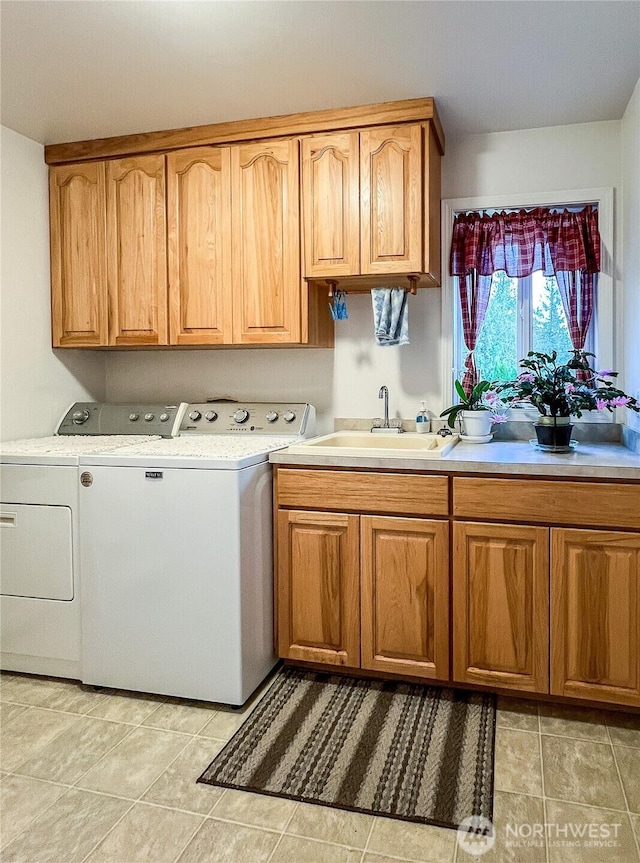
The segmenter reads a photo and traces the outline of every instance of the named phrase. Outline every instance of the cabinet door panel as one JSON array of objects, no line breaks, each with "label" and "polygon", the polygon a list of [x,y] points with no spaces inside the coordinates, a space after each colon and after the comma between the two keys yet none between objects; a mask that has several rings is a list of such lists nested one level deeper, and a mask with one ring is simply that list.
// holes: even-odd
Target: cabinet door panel
[{"label": "cabinet door panel", "polygon": [[360,231],[359,194],[359,140],[357,131],[347,133],[316,136],[302,140],[302,186],[304,227],[305,277],[331,277],[359,274]]},{"label": "cabinet door panel", "polygon": [[278,511],[277,579],[278,613],[278,649],[280,657],[354,667],[360,664],[359,585],[359,517],[341,514],[287,511]]},{"label": "cabinet door panel", "polygon": [[233,319],[234,343],[288,343],[300,341],[301,280],[300,255],[298,140],[290,140],[238,146],[231,148],[232,191],[233,281],[234,296]]},{"label": "cabinet door panel", "polygon": [[219,344],[232,342],[231,306],[231,180],[229,148],[202,147],[167,154],[168,252],[170,326],[170,344]]},{"label": "cabinet door panel", "polygon": [[422,185],[422,128],[418,125],[375,128],[360,132],[361,188],[361,273],[366,274],[421,272],[423,268],[422,240],[424,219]]},{"label": "cabinet door panel", "polygon": [[105,162],[95,162],[50,168],[51,283],[52,287],[52,333],[53,347],[106,345],[108,341],[107,324],[107,292],[105,262],[106,201],[105,192]]},{"label": "cabinet door panel", "polygon": [[422,520],[363,516],[361,520],[362,562],[361,614],[362,624],[362,667],[411,676],[448,679],[448,641],[449,629],[448,576],[448,525],[444,522]]},{"label": "cabinet door panel", "polygon": [[478,683],[539,692],[548,692],[549,590],[549,531],[544,528],[462,523],[455,523],[454,528],[454,564],[453,587],[454,622],[454,679],[461,682]]},{"label": "cabinet door panel", "polygon": [[552,529],[552,666],[551,691],[555,694],[640,706],[640,535],[631,533],[561,529]]},{"label": "cabinet door panel", "polygon": [[166,237],[165,198],[165,166],[163,154],[109,161],[107,169],[107,273],[109,289],[110,345],[144,345],[167,344]]}]

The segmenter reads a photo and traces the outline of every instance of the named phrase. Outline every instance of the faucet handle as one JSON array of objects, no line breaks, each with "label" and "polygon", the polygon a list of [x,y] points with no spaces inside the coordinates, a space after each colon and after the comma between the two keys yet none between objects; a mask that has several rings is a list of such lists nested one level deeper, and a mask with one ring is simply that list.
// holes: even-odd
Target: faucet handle
[{"label": "faucet handle", "polygon": [[389,427],[392,428],[401,428],[402,424],[402,420],[394,417],[389,419]]},{"label": "faucet handle", "polygon": [[379,417],[377,417],[372,419],[372,428],[381,428],[383,425],[383,419]]}]

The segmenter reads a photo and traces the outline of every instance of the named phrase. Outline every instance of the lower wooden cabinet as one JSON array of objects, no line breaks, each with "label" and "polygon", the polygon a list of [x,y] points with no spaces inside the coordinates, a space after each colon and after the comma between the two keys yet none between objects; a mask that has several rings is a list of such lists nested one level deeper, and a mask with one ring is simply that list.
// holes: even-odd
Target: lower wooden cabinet
[{"label": "lower wooden cabinet", "polygon": [[337,513],[278,511],[277,531],[277,630],[280,657],[345,666],[358,667],[360,658],[359,581],[359,517]]},{"label": "lower wooden cabinet", "polygon": [[551,694],[640,706],[640,534],[597,530],[551,529],[552,562],[551,599]]},{"label": "lower wooden cabinet", "polygon": [[549,530],[545,528],[515,525],[511,526],[460,522],[454,525],[453,600],[453,676],[456,681],[535,692],[548,692],[549,668]]},{"label": "lower wooden cabinet", "polygon": [[284,658],[384,671],[409,676],[447,680],[449,631],[448,604],[448,525],[443,521],[279,510],[277,525],[277,623],[279,655]]},{"label": "lower wooden cabinet", "polygon": [[361,668],[427,678],[448,679],[449,651],[448,526],[443,521],[362,516],[361,525]]}]

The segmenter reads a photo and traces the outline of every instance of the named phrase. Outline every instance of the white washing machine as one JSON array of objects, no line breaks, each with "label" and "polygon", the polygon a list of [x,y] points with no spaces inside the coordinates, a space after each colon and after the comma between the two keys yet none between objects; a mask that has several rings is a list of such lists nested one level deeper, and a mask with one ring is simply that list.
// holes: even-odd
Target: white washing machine
[{"label": "white washing machine", "polygon": [[2,443],[0,458],[0,478],[2,490],[0,509],[0,648],[2,669],[81,679],[81,644],[79,548],[79,460],[81,454],[100,453],[176,433],[186,406],[144,405],[108,405],[93,403],[77,403],[66,412],[53,436]]},{"label": "white washing machine", "polygon": [[268,454],[314,433],[315,411],[309,404],[247,404],[225,403],[188,405],[178,438],[147,443],[110,453],[81,457],[80,517],[82,578],[83,678],[85,683],[237,705],[243,704],[276,663],[273,642],[272,474]]}]

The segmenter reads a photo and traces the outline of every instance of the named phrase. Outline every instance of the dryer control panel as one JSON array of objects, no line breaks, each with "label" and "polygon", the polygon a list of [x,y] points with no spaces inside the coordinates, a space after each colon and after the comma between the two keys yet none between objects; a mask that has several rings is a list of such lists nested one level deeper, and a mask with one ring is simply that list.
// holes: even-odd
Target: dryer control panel
[{"label": "dryer control panel", "polygon": [[186,408],[179,429],[179,435],[194,433],[198,434],[279,435],[287,435],[299,437],[309,437],[314,434],[315,424],[315,408],[307,403],[287,403],[283,402],[255,403],[238,403],[231,400],[188,404]]},{"label": "dryer control panel", "polygon": [[124,434],[157,435],[164,437],[176,437],[185,411],[187,407],[186,403],[166,405],[141,403],[125,404],[87,403],[78,402],[71,406],[61,420],[56,431],[57,435],[120,435]]}]

